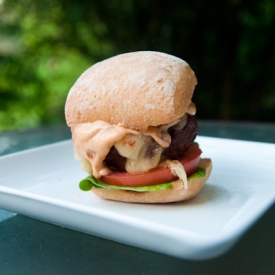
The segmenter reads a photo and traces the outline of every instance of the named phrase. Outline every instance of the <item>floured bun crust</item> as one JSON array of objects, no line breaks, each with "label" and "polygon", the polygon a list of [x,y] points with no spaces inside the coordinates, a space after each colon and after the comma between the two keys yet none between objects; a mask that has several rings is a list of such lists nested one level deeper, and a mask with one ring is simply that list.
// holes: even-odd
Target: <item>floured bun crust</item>
[{"label": "floured bun crust", "polygon": [[107,189],[93,188],[92,192],[101,198],[110,200],[126,202],[137,203],[166,203],[182,201],[190,199],[194,197],[201,189],[209,177],[212,169],[212,163],[211,159],[204,158],[200,160],[198,167],[202,168],[206,170],[206,176],[202,178],[196,178],[188,180],[188,189],[184,189],[183,184],[180,180],[174,181],[172,189],[160,191],[148,192],[139,192],[118,190],[118,191]]},{"label": "floured bun crust", "polygon": [[84,72],[79,78],[71,89],[68,95],[65,108],[65,115],[68,126],[75,124],[90,122],[101,120],[114,124],[123,123],[124,127],[140,131],[144,131],[150,126],[155,126],[168,123],[184,115],[190,103],[197,80],[195,74],[187,63],[179,58],[164,53],[148,51],[142,51],[118,55],[95,64]]}]

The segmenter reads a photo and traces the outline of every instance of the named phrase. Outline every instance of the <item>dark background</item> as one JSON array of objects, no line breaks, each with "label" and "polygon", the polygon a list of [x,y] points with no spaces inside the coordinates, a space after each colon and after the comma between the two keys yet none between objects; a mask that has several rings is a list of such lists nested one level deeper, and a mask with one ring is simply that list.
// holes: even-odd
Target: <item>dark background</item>
[{"label": "dark background", "polygon": [[275,122],[275,1],[271,0],[256,1],[232,0],[218,1],[214,0],[170,1],[123,0],[99,1],[57,0],[53,1],[15,0],[0,0],[0,131],[35,127],[45,125],[64,124],[64,104],[68,91],[80,74],[87,68],[98,61],[123,52],[142,50],[154,50],[166,52],[180,57],[188,62],[196,73],[199,83],[195,91],[194,100],[198,109],[197,118],[202,119]]}]

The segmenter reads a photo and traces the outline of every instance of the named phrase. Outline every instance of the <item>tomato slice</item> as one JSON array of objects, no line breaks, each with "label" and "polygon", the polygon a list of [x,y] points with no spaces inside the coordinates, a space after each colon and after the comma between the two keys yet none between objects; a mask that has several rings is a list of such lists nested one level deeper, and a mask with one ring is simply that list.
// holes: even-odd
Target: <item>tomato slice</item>
[{"label": "tomato slice", "polygon": [[[99,180],[107,184],[119,186],[146,186],[169,182],[177,179],[178,177],[172,174],[168,167],[162,167],[160,168],[156,168],[152,169],[145,173],[136,174],[132,174],[125,172],[114,172],[106,176],[101,177]],[[196,171],[200,158],[202,152],[198,146],[193,144],[188,149],[184,154],[182,158],[179,160],[183,165],[187,175],[190,175]]]}]

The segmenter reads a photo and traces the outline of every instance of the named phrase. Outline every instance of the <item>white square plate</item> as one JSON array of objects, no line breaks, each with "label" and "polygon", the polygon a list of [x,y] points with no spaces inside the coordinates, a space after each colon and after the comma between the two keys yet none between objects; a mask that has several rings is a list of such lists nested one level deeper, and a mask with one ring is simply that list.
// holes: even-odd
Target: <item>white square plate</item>
[{"label": "white square plate", "polygon": [[192,200],[179,203],[150,205],[122,203],[103,200],[97,197],[92,192],[84,192],[78,189],[78,182],[86,176],[73,156],[72,142],[68,141],[58,143],[0,157],[0,204],[1,208],[55,224],[142,248],[182,258],[193,259],[205,259],[217,256],[228,250],[274,201],[275,197],[275,145],[271,144],[202,137],[197,137],[198,141],[205,157],[211,157],[213,161],[213,170],[209,179],[199,194]]}]

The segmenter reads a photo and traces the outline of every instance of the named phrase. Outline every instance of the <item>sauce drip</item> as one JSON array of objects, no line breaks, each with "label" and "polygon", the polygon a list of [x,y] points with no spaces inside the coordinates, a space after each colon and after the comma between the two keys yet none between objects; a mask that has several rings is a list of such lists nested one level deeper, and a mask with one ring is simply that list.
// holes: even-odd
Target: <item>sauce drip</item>
[{"label": "sauce drip", "polygon": [[72,134],[72,138],[74,145],[76,151],[90,162],[93,170],[93,174],[96,178],[100,178],[101,176],[106,175],[112,172],[109,168],[105,165],[104,160],[106,156],[115,142],[123,138],[127,134],[132,134],[136,135],[140,133],[139,132],[122,127],[119,125],[112,125],[106,122],[102,121],[96,121],[92,123],[85,123],[73,125],[71,128]]},{"label": "sauce drip", "polygon": [[196,113],[196,108],[195,104],[191,101],[191,102],[188,107],[186,113],[190,115],[195,115]]}]

